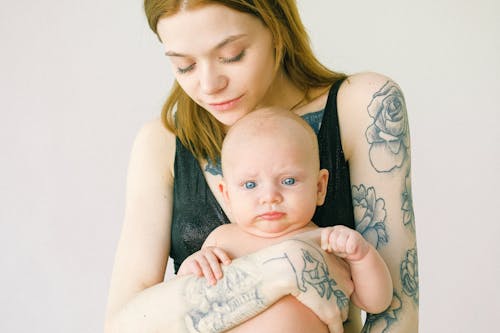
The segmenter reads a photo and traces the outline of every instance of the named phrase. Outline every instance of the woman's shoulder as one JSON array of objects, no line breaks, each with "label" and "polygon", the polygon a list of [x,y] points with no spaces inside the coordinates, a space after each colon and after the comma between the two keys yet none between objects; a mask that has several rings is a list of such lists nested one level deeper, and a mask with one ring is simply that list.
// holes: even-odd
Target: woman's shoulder
[{"label": "woman's shoulder", "polygon": [[389,77],[380,73],[370,72],[363,72],[348,76],[339,89],[337,101],[339,120],[342,136],[342,142],[347,158],[359,142],[364,140],[364,133],[373,121],[372,109],[383,99],[391,95],[397,94],[404,102],[399,86]]},{"label": "woman's shoulder", "polygon": [[155,118],[143,124],[139,130],[136,136],[134,143],[134,147],[139,146],[140,148],[151,149],[159,149],[163,151],[167,150],[168,151],[175,150],[175,135],[165,127],[160,118]]},{"label": "woman's shoulder", "polygon": [[374,94],[380,90],[385,85],[389,83],[396,84],[389,76],[374,72],[361,72],[348,76],[341,85],[338,96],[339,102],[350,105],[355,105],[360,103],[365,104],[365,100],[371,100]]},{"label": "woman's shoulder", "polygon": [[173,164],[175,156],[175,143],[176,145],[175,135],[164,126],[160,118],[156,118],[147,122],[141,126],[135,138],[131,154],[131,159],[151,171],[155,170],[160,174],[164,173],[166,168],[173,176]]}]

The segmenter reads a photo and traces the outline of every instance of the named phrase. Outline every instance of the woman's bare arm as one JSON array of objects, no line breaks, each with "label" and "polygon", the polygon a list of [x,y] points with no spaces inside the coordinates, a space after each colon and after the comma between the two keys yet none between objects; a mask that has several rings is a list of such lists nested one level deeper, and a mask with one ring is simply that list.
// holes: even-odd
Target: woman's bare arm
[{"label": "woman's bare arm", "polygon": [[[133,298],[163,281],[170,248],[170,226],[172,205],[173,161],[175,153],[175,137],[163,127],[159,119],[147,124],[140,130],[134,142],[128,168],[125,217],[116,253],[109,292],[105,326],[108,333],[114,325],[116,316]],[[152,303],[151,307],[157,306]]]},{"label": "woman's bare arm", "polygon": [[368,315],[362,332],[373,333],[378,332],[409,333],[418,331],[418,276],[415,229],[412,203],[410,175],[410,141],[405,101],[398,85],[388,78],[373,72],[351,76],[342,86],[339,92],[339,114],[343,147],[350,166],[353,201],[356,228],[379,252],[388,266],[393,282],[393,294],[392,303],[386,311],[376,315]]},{"label": "woman's bare arm", "polygon": [[264,310],[285,295],[292,294],[312,309],[332,328],[332,332],[341,332],[342,322],[347,316],[348,297],[352,291],[349,272],[346,266],[330,260],[332,256],[324,255],[319,246],[319,242],[306,237],[306,239],[288,240],[235,260],[228,266],[223,266],[224,276],[216,285],[209,285],[205,278],[192,275],[173,278],[167,282],[158,284],[137,294],[114,315],[113,323],[108,328],[108,332],[117,333],[139,332],[143,333],[156,332],[170,332],[174,333],[193,332],[219,332],[227,330],[256,315]]}]

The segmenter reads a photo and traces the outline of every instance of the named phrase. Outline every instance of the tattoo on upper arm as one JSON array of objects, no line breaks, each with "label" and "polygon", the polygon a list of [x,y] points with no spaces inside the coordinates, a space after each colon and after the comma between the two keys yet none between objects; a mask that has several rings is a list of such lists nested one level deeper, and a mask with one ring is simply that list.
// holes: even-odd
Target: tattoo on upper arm
[{"label": "tattoo on upper arm", "polygon": [[405,179],[405,187],[404,191],[402,195],[402,205],[401,209],[403,210],[403,224],[409,228],[413,233],[415,230],[414,213],[413,208],[413,204],[411,186],[411,182],[410,171],[409,169]]},{"label": "tattoo on upper arm", "polygon": [[418,265],[418,260],[416,247],[407,251],[406,256],[403,260],[401,264],[400,272],[403,292],[412,299],[418,306],[419,300],[419,288]]},{"label": "tattoo on upper arm", "polygon": [[381,198],[377,198],[375,189],[372,187],[366,187],[363,183],[359,186],[352,185],[352,195],[356,230],[377,249],[388,242],[388,236],[385,224],[386,217],[385,200]]},{"label": "tattoo on upper arm", "polygon": [[366,321],[363,328],[362,333],[384,333],[388,332],[391,325],[398,320],[399,314],[402,308],[402,304],[400,296],[394,291],[392,302],[387,310],[379,314],[367,314]]},{"label": "tattoo on upper arm", "polygon": [[382,88],[373,95],[370,103],[367,108],[368,113],[374,122],[368,128],[365,133],[367,140],[370,145],[369,156],[371,164],[377,172],[389,172],[396,168],[400,168],[409,157],[409,149],[410,141],[405,100],[402,92],[396,84],[391,81],[387,81]]}]

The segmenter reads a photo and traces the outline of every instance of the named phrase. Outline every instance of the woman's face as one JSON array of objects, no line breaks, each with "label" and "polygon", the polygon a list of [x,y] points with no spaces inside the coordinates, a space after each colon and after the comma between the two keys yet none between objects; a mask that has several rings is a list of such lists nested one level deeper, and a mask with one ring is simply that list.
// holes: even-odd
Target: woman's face
[{"label": "woman's face", "polygon": [[230,126],[241,117],[257,107],[275,103],[279,96],[273,94],[270,88],[275,83],[274,58],[275,54],[271,33],[257,17],[237,11],[221,5],[211,4],[188,10],[182,10],[174,15],[160,19],[158,26],[158,33],[164,45],[166,54],[169,58],[177,81],[182,88],[194,101],[207,110],[224,125]]}]

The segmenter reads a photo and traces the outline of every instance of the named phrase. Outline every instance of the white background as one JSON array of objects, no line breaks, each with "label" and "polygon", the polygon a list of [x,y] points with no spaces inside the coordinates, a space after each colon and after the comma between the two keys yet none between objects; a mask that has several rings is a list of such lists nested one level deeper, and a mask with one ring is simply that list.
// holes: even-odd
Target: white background
[{"label": "white background", "polygon": [[[147,27],[140,1],[126,2],[117,0],[57,1],[0,0],[0,296],[0,332],[102,332],[105,302],[114,253],[123,218],[125,179],[129,151],[136,132],[144,122],[158,115],[171,83],[172,77],[160,45]],[[498,102],[500,89],[500,3],[494,0],[354,1],[300,0],[299,5],[315,50],[322,61],[334,69],[351,73],[368,70],[384,73],[398,82],[405,91],[412,131],[414,205],[416,212],[420,268],[420,332],[490,332],[495,330],[500,309],[500,248],[497,244],[500,232],[498,208],[500,119]]]}]

